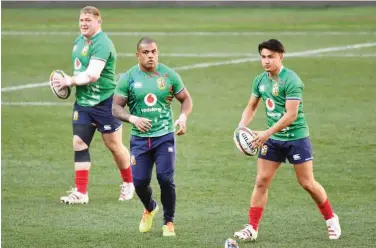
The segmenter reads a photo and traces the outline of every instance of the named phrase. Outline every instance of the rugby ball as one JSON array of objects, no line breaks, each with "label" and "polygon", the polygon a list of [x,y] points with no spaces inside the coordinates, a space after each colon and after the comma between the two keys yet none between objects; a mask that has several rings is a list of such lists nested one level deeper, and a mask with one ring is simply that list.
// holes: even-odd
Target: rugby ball
[{"label": "rugby ball", "polygon": [[245,127],[239,127],[235,130],[234,134],[233,139],[238,149],[243,153],[249,156],[253,156],[257,154],[258,152],[258,148],[253,148],[252,145],[253,141],[256,136],[256,134],[251,130]]},{"label": "rugby ball", "polygon": [[225,241],[225,246],[223,247],[228,248],[239,248],[239,247],[236,241],[230,238]]},{"label": "rugby ball", "polygon": [[61,99],[66,99],[70,96],[71,92],[71,88],[69,87],[68,87],[58,90],[52,85],[52,81],[55,79],[65,78],[65,74],[63,71],[59,70],[55,70],[51,73],[50,78],[50,87],[54,95]]}]

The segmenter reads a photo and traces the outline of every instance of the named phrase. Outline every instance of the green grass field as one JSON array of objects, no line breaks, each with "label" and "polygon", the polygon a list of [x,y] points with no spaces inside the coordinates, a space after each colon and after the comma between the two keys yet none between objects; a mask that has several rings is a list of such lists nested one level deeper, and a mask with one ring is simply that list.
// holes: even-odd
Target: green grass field
[{"label": "green grass field", "polygon": [[[293,57],[285,57],[284,65],[296,71],[305,83],[304,106],[314,149],[315,177],[326,189],[335,210],[340,217],[344,235],[337,241],[329,241],[325,224],[314,203],[297,182],[292,166],[288,164],[281,166],[271,186],[268,204],[261,223],[258,241],[254,243],[240,242],[240,247],[376,247],[376,241],[376,181],[375,177],[376,147],[375,81],[376,47],[376,8],[294,9],[133,9],[121,10],[103,9],[104,31],[119,32],[112,35],[119,56],[117,73],[124,72],[137,61],[128,54],[135,52],[136,42],[144,35],[120,32],[165,32],[153,34],[159,45],[161,62],[178,69],[194,100],[194,110],[189,120],[187,136],[177,138],[177,159],[176,182],[177,187],[176,238],[163,238],[161,234],[162,214],[157,214],[152,232],[144,234],[137,232],[143,207],[137,198],[125,203],[118,203],[120,177],[111,156],[102,143],[97,133],[91,148],[93,166],[90,175],[90,204],[81,206],[60,205],[59,199],[74,183],[71,129],[71,116],[73,97],[63,102],[53,96],[48,86],[21,89],[14,86],[46,82],[51,71],[58,68],[70,72],[72,43],[78,30],[78,10],[2,9],[2,127],[2,196],[2,247],[223,247],[224,241],[247,222],[249,199],[256,171],[256,159],[247,157],[238,152],[232,140],[232,133],[249,98],[252,79],[263,70],[257,59],[257,44],[269,38],[279,38]],[[265,128],[264,106],[260,108],[250,128],[257,129]],[[129,125],[124,124],[124,144],[129,144]],[[159,201],[159,188],[154,177],[153,182],[155,197]],[[249,57],[249,62],[235,61]],[[175,114],[179,106],[174,102]],[[45,32],[36,36],[35,31]],[[57,35],[53,32],[69,32]],[[180,32],[203,32],[185,34]]]}]

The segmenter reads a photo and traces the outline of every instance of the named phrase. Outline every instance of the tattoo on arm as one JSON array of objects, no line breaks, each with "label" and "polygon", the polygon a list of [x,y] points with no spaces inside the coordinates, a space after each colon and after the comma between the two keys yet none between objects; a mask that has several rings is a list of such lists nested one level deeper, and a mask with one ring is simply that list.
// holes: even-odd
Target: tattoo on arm
[{"label": "tattoo on arm", "polygon": [[126,105],[128,101],[128,98],[118,95],[114,95],[113,98],[112,111],[112,115],[118,119],[124,122],[129,122],[129,119],[131,115],[125,108]]}]

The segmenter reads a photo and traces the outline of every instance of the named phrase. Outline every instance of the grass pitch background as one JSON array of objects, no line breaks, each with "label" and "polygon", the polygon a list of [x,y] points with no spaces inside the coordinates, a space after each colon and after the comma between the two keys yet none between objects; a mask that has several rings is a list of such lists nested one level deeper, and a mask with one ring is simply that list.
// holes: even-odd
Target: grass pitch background
[{"label": "grass pitch background", "polygon": [[[71,139],[71,106],[4,105],[25,102],[37,102],[72,103],[73,96],[67,102],[56,99],[47,86],[35,88],[2,92],[2,247],[222,247],[225,240],[246,223],[250,195],[256,171],[256,159],[247,157],[238,152],[232,141],[232,133],[249,98],[253,78],[262,71],[259,61],[185,70],[180,73],[194,100],[194,109],[188,123],[188,135],[177,138],[177,158],[176,181],[177,189],[176,238],[163,238],[161,234],[162,214],[156,216],[151,233],[141,234],[137,230],[143,207],[137,198],[125,203],[118,203],[120,177],[111,156],[97,134],[91,145],[92,167],[89,182],[90,204],[83,206],[67,206],[59,204],[59,197],[74,184]],[[374,247],[376,242],[374,235],[376,223],[376,186],[375,173],[376,151],[375,132],[376,120],[374,96],[376,92],[375,82],[376,46],[366,48],[352,49],[284,59],[284,65],[296,71],[305,83],[304,108],[310,129],[314,152],[315,177],[326,189],[335,210],[339,215],[343,231],[342,239],[332,242],[328,240],[325,224],[314,203],[298,184],[291,165],[285,164],[279,169],[269,191],[269,200],[260,227],[259,240],[255,243],[239,242],[241,247]],[[283,42],[288,52],[299,52],[324,48],[376,42],[375,7],[362,8],[296,9],[138,9],[102,9],[104,30],[108,32],[167,32],[150,35],[158,41],[161,62],[173,67],[187,66],[257,56],[257,43],[270,38],[277,38]],[[45,82],[53,69],[72,70],[70,55],[75,34],[57,35],[48,34],[55,31],[78,32],[78,10],[66,9],[2,9],[2,71],[1,80],[3,89],[24,84]],[[111,35],[118,53],[134,53],[136,44],[143,34],[123,35]],[[116,73],[124,72],[136,62],[135,57],[119,56]],[[264,110],[261,106],[251,127],[255,129],[265,128]],[[183,56],[171,57],[173,53],[204,54],[226,53],[228,57]],[[124,124],[124,142],[129,147],[129,125]],[[154,177],[153,182],[155,197],[159,201],[159,188]],[[168,32],[204,32],[200,34],[174,34]],[[220,35],[215,32],[241,32]],[[180,106],[175,102],[175,117]],[[35,31],[47,32],[40,35],[33,35]]]}]

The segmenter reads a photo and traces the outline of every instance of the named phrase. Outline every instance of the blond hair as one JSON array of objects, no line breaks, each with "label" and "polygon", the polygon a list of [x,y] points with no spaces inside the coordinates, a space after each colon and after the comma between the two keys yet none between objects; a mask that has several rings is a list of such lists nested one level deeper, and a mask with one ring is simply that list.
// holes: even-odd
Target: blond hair
[{"label": "blond hair", "polygon": [[91,14],[96,18],[102,19],[101,18],[101,14],[98,8],[97,8],[93,6],[87,6],[83,8],[82,8],[80,12],[81,14],[85,13],[87,14]]}]

